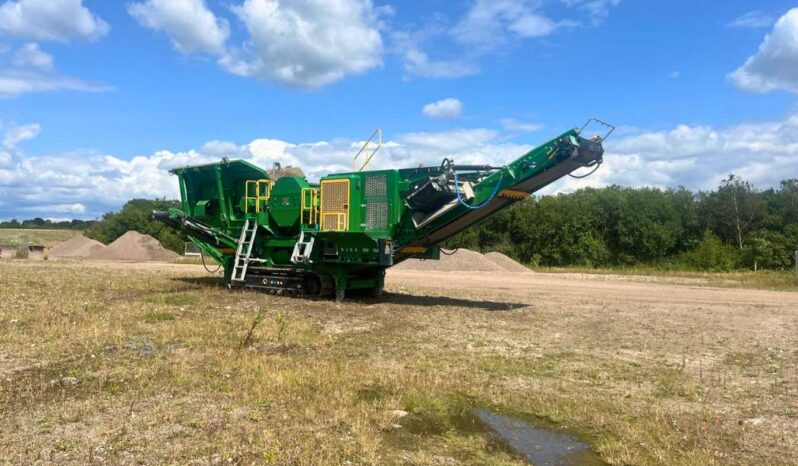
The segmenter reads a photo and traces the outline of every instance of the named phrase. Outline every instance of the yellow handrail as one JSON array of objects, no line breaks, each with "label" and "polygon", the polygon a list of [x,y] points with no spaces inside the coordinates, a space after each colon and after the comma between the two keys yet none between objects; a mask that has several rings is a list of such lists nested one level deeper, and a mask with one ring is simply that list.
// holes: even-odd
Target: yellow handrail
[{"label": "yellow handrail", "polygon": [[[306,223],[310,225],[315,225],[318,221],[319,214],[318,195],[318,190],[315,188],[303,188],[301,191],[301,215],[302,223]],[[307,216],[307,222],[304,221]]]},{"label": "yellow handrail", "polygon": [[[374,156],[381,147],[382,145],[382,132],[379,127],[364,144],[358,153],[353,158],[353,171],[361,171],[366,168]],[[362,155],[364,154],[365,160],[360,169],[357,169],[356,161]],[[376,147],[369,152],[369,148],[376,136],[378,140]]]},{"label": "yellow handrail", "polygon": [[[255,213],[260,213],[261,209],[261,205],[266,203],[270,198],[270,194],[274,183],[268,179],[262,179],[258,180],[247,180],[245,186],[245,214],[249,213],[250,200],[255,200]],[[250,195],[251,190],[249,186],[254,186],[254,195]]]}]

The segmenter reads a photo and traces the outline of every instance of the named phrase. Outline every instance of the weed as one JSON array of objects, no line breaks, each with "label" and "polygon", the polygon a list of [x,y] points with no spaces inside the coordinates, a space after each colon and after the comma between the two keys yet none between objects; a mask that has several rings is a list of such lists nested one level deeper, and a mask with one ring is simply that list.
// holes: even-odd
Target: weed
[{"label": "weed", "polygon": [[249,347],[253,343],[255,330],[265,317],[266,311],[266,307],[260,307],[250,326],[250,327],[244,338],[239,346],[239,349],[245,348]]}]

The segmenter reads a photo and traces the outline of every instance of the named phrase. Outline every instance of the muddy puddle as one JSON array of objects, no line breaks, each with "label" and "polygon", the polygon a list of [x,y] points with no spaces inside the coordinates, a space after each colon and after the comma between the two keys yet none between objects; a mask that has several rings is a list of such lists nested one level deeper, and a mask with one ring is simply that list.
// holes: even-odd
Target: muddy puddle
[{"label": "muddy puddle", "polygon": [[484,409],[478,409],[473,412],[474,416],[508,447],[535,466],[568,466],[573,465],[596,466],[605,465],[598,455],[593,452],[589,444],[568,433],[558,429],[554,426],[534,425],[528,421],[518,418],[500,414]]},{"label": "muddy puddle", "polygon": [[465,435],[477,434],[486,436],[489,441],[487,448],[494,451],[501,450],[526,461],[535,466],[603,466],[607,464],[592,450],[590,444],[571,433],[543,420],[529,420],[498,413],[484,408],[462,412],[456,416],[445,418],[415,414],[409,415],[400,422],[402,428],[394,430],[387,440],[395,446],[402,448],[420,447],[426,437],[445,434],[447,431]]}]

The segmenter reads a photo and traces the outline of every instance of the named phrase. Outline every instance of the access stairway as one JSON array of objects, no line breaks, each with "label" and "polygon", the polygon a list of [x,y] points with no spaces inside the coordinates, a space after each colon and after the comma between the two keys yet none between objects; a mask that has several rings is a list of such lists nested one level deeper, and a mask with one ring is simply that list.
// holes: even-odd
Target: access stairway
[{"label": "access stairway", "polygon": [[246,219],[245,223],[242,229],[235,256],[234,266],[232,272],[231,281],[234,282],[244,283],[250,262],[253,260],[252,257],[253,247],[257,233],[258,225],[255,221],[251,222],[250,219]]}]

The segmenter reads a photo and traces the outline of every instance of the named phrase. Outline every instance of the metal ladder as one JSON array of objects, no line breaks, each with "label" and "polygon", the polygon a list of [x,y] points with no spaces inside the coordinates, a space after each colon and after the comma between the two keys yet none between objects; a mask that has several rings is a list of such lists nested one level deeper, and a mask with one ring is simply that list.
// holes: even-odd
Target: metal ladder
[{"label": "metal ladder", "polygon": [[311,234],[305,235],[305,230],[301,231],[300,236],[294,247],[291,258],[291,262],[294,264],[302,263],[307,264],[312,262],[310,258],[315,240],[315,237]]},{"label": "metal ladder", "polygon": [[250,223],[250,219],[247,219],[242,229],[237,248],[234,265],[232,273],[231,281],[236,282],[243,282],[245,279],[257,232],[258,226],[257,221]]}]

